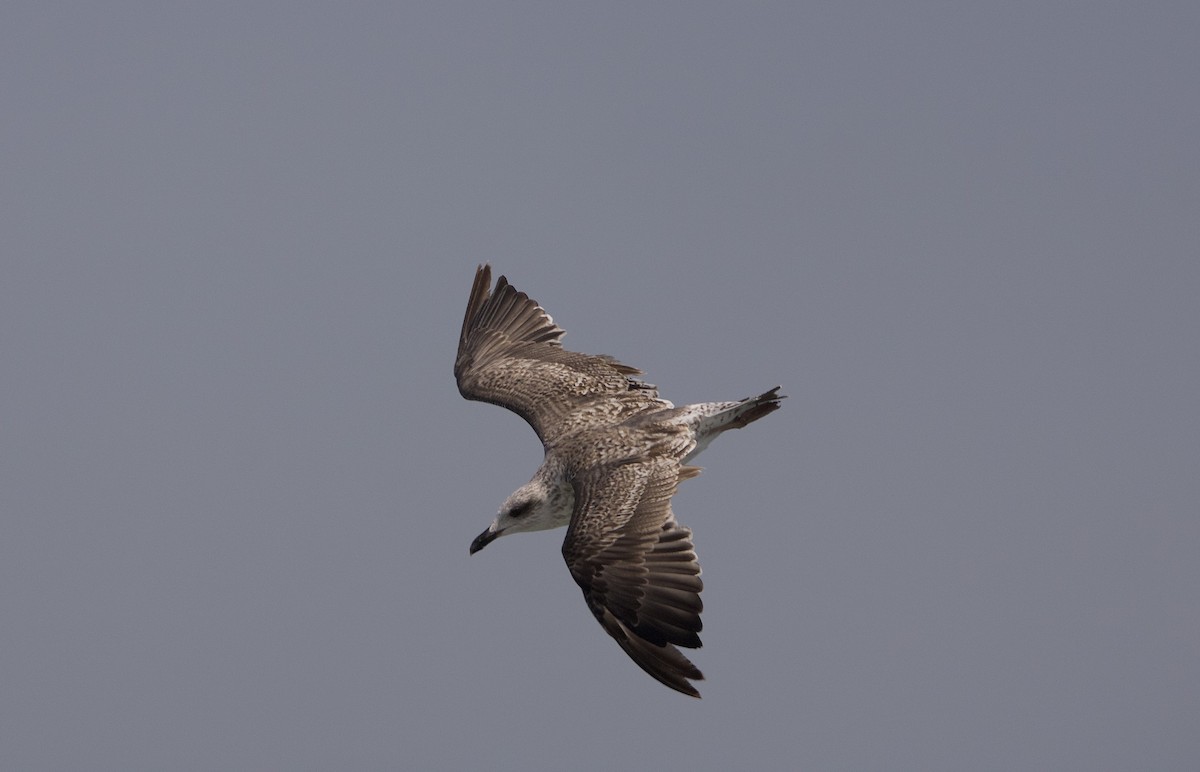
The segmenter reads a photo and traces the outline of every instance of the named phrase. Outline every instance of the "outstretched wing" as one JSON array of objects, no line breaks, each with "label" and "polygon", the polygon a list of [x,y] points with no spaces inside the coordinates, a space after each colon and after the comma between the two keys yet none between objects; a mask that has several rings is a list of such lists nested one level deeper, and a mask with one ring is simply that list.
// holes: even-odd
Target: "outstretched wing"
[{"label": "outstretched wing", "polygon": [[563,349],[559,340],[565,333],[537,303],[511,286],[502,275],[492,291],[490,265],[478,267],[466,310],[454,370],[460,393],[467,399],[493,403],[511,409],[529,422],[545,445],[552,444],[555,439],[583,425],[613,422],[645,410],[672,406],[658,397],[655,387],[633,378],[641,372],[608,356],[580,354]]},{"label": "outstretched wing", "polygon": [[669,503],[679,481],[700,473],[697,467],[683,466],[672,456],[659,456],[622,464],[597,467],[575,480],[576,507],[563,546],[563,554],[574,579],[582,588],[587,604],[602,626],[640,667],[662,683],[689,696],[701,696],[689,680],[703,680],[702,672],[675,647],[700,648],[702,580],[689,529],[676,523]]}]

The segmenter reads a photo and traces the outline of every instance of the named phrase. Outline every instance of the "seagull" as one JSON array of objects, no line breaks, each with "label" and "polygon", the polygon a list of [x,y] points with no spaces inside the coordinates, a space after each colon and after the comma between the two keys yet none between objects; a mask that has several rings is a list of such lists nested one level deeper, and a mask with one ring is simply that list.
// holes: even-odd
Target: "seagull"
[{"label": "seagull", "polygon": [[510,495],[491,524],[469,546],[472,555],[503,535],[567,527],[561,554],[598,623],[645,672],[672,689],[697,698],[701,696],[691,681],[703,680],[702,672],[676,647],[700,648],[702,580],[690,529],[677,523],[670,503],[679,483],[701,472],[689,463],[720,433],[747,425],[780,408],[779,387],[743,400],[675,406],[658,395],[657,387],[636,377],[643,373],[606,355],[579,354],[562,348],[563,331],[540,305],[500,276],[493,290],[490,264],[478,266],[465,313],[454,369],[458,389],[464,398],[496,404],[517,413],[530,424],[544,445],[544,461],[531,480]]}]

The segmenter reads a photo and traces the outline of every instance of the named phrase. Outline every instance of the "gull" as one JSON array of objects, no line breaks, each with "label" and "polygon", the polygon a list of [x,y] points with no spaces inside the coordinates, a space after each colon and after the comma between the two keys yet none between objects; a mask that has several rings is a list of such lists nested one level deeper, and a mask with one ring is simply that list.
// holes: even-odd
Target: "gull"
[{"label": "gull", "polygon": [[493,290],[490,264],[478,266],[466,309],[454,369],[459,391],[466,399],[492,403],[513,410],[530,424],[545,447],[544,461],[531,480],[510,495],[491,524],[469,546],[472,555],[503,535],[567,527],[561,552],[594,617],[639,667],[666,686],[693,697],[701,696],[691,681],[703,680],[702,672],[676,647],[700,648],[702,580],[690,529],[677,523],[670,503],[679,483],[701,472],[689,463],[721,432],[745,426],[780,408],[779,387],[743,400],[675,406],[658,395],[657,387],[636,377],[643,373],[606,355],[576,354],[561,347],[563,331],[540,305],[500,276]]}]

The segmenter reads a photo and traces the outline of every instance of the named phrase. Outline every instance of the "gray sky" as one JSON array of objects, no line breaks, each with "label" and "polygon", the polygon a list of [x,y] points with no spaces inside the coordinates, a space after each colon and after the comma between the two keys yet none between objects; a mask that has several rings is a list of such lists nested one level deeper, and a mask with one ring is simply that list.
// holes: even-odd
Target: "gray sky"
[{"label": "gray sky", "polygon": [[[1194,770],[1200,755],[1200,258],[1200,14],[1195,3],[479,4],[9,4],[0,9],[0,512],[0,768],[30,770],[533,769]],[[459,398],[450,369],[474,265],[485,260],[549,308],[573,348],[640,365],[675,403],[736,398],[784,384],[785,409],[707,450],[704,475],[683,485],[674,509],[694,531],[707,582],[702,702],[676,695],[641,673],[595,623],[560,558],[561,531],[506,538],[469,559],[467,545],[541,460],[536,436],[514,414]]]}]

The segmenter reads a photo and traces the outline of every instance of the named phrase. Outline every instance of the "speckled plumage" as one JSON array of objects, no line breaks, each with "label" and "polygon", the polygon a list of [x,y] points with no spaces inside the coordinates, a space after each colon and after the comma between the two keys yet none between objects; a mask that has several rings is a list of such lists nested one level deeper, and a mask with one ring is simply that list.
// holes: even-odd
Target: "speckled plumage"
[{"label": "speckled plumage", "polygon": [[676,647],[700,647],[702,580],[689,529],[678,524],[669,504],[679,482],[700,472],[688,464],[719,432],[746,425],[779,408],[778,387],[746,400],[696,404],[678,408],[658,396],[657,388],[636,378],[642,373],[607,356],[580,354],[563,349],[559,340],[565,333],[538,304],[500,277],[492,290],[490,265],[478,267],[465,314],[454,370],[462,396],[507,407],[527,420],[543,442],[546,458],[534,477],[507,499],[493,523],[471,545],[472,554],[503,534],[568,526],[562,550],[569,569],[597,620],[639,666],[666,686],[699,698],[692,682],[704,676]]}]

